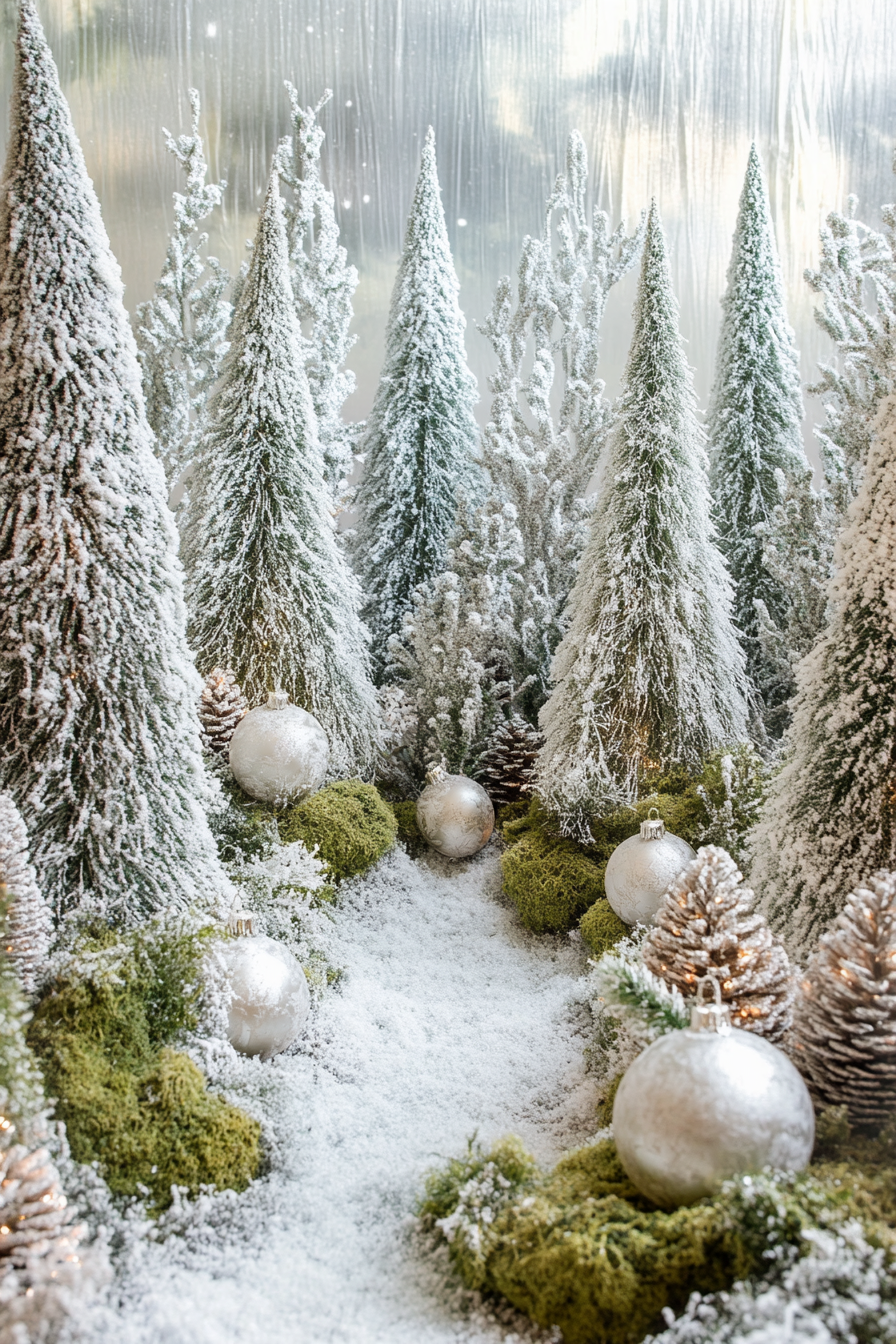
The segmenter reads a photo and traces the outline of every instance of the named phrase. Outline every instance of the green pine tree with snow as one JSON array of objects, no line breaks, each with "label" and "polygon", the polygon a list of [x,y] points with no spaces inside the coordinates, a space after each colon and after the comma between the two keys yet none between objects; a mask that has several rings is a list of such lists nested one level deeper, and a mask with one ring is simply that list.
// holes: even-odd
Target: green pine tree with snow
[{"label": "green pine tree with snow", "polygon": [[214,900],[225,881],[202,807],[207,796],[195,710],[200,684],[187,649],[177,538],[144,407],[135,345],[123,301],[123,286],[33,0],[21,0],[11,130],[0,205],[0,587],[0,784],[10,792],[28,828],[40,888],[58,913],[90,897],[117,919],[134,919],[161,907]]},{"label": "green pine tree with snow", "polygon": [[208,169],[199,128],[200,103],[197,91],[190,88],[191,134],[175,138],[165,131],[166,146],[186,175],[186,191],[174,193],[174,227],[170,236],[164,266],[154,297],[137,308],[136,334],[149,422],[154,433],[170,489],[178,485],[193,458],[205,408],[227,346],[226,334],[232,308],[225,296],[231,278],[215,258],[202,256],[209,235],[199,230],[201,224],[221,203],[226,182],[206,183]]},{"label": "green pine tree with snow", "polygon": [[793,684],[781,676],[778,660],[768,660],[769,624],[780,632],[786,645],[795,594],[767,563],[767,549],[771,546],[788,570],[790,557],[779,555],[787,532],[777,533],[773,526],[784,495],[808,495],[810,507],[790,514],[805,521],[815,534],[804,539],[810,544],[819,540],[824,517],[811,507],[811,471],[802,446],[801,424],[803,413],[798,354],[787,317],[783,284],[762,168],[753,145],[742,190],[725,295],[715,379],[707,425],[710,450],[710,478],[720,545],[734,584],[734,615],[746,656],[748,675],[762,702],[766,727],[779,736]]},{"label": "green pine tree with snow", "polygon": [[896,557],[896,397],[886,398],[875,422],[861,485],[835,549],[835,568],[829,591],[830,621],[812,650],[799,665],[792,725],[785,737],[785,764],[774,781],[752,844],[751,880],[775,929],[797,949],[810,949],[841,909],[848,893],[874,871],[896,866],[896,617],[892,600],[893,568]]},{"label": "green pine tree with snow", "polygon": [[590,534],[565,615],[567,629],[552,664],[553,691],[539,717],[546,738],[538,766],[538,791],[571,829],[587,810],[609,808],[635,797],[639,772],[652,766],[679,763],[694,768],[711,750],[746,737],[747,705],[744,663],[731,617],[731,586],[714,539],[703,434],[697,420],[692,376],[684,357],[662,226],[655,202],[649,212],[634,319],[635,326],[613,430],[602,467],[604,486],[592,517]]},{"label": "green pine tree with snow", "polygon": [[364,615],[371,630],[376,670],[381,678],[387,664],[388,638],[400,633],[404,614],[411,606],[415,589],[442,569],[459,499],[474,500],[480,493],[480,471],[474,456],[478,433],[472,409],[476,399],[476,383],[466,364],[463,336],[465,322],[458,304],[458,283],[450,251],[437,174],[433,128],[428,129],[388,320],[384,366],[362,444],[366,467],[356,497],[359,519],[352,553],[367,596]]},{"label": "green pine tree with snow", "polygon": [[315,416],[303,363],[301,333],[290,283],[284,212],[275,165],[259,223],[249,269],[241,290],[219,386],[210,404],[207,428],[200,444],[184,529],[191,641],[200,671],[206,676],[217,665],[231,669],[251,705],[260,703],[271,689],[281,689],[320,720],[330,739],[330,766],[336,776],[370,771],[377,755],[378,713],[370,676],[367,634],[359,616],[360,590],[338,547],[324,476]]}]

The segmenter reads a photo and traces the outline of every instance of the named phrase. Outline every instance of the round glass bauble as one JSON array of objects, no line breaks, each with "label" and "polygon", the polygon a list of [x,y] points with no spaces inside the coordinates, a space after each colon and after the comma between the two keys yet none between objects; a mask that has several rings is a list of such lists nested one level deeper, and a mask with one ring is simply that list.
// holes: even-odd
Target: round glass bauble
[{"label": "round glass bauble", "polygon": [[229,747],[229,761],[236,782],[253,798],[279,806],[298,801],[319,789],[325,781],[328,766],[329,746],[324,729],[314,716],[297,706],[289,704],[284,693],[276,692],[270,695],[267,704],[249,711],[236,726]]},{"label": "round glass bauble", "polygon": [[666,831],[655,809],[651,809],[651,816],[641,824],[640,833],[625,840],[613,851],[607,863],[604,880],[607,900],[619,918],[629,925],[652,923],[667,888],[695,856],[695,850],[684,840]]},{"label": "round glass bauble", "polygon": [[469,857],[484,847],[493,832],[495,818],[493,805],[485,789],[477,782],[463,775],[449,774],[441,768],[435,768],[427,774],[428,783],[418,799],[416,813],[418,827],[425,840],[442,855],[451,858]]},{"label": "round glass bauble", "polygon": [[287,1048],[301,1033],[310,1012],[310,995],[304,971],[295,956],[282,944],[262,934],[230,939],[217,946],[217,956],[223,966],[228,997],[228,1036],[231,1043],[240,1053],[266,1060]]},{"label": "round glass bauble", "polygon": [[651,1044],[630,1066],[617,1091],[613,1111],[613,1130],[619,1158],[636,1187],[658,1205],[668,1208],[689,1204],[718,1190],[722,1182],[736,1175],[759,1171],[768,1165],[777,1169],[800,1170],[809,1162],[814,1140],[814,1110],[805,1084],[790,1059],[764,1039],[739,1028],[722,1033],[690,1029],[671,1032]]}]

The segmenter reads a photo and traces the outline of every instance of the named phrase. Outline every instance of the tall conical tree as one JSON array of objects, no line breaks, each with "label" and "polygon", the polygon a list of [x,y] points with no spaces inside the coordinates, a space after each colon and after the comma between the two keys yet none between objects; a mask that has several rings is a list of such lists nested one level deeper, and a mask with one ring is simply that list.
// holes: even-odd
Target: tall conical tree
[{"label": "tall conical tree", "polygon": [[210,405],[208,428],[200,445],[184,530],[191,640],[202,674],[220,666],[231,669],[251,705],[278,687],[319,719],[330,738],[330,766],[336,775],[368,771],[375,764],[379,715],[369,672],[367,634],[359,618],[360,590],[338,547],[325,484],[315,416],[302,360],[301,333],[291,290],[283,205],[275,166],[259,222],[250,266],[238,300],[220,384]]},{"label": "tall conical tree", "polygon": [[538,783],[540,794],[574,826],[583,809],[608,806],[633,797],[639,772],[650,765],[679,762],[695,767],[707,752],[745,736],[747,717],[743,658],[731,620],[731,585],[714,542],[703,435],[697,421],[691,374],[684,357],[662,226],[655,202],[648,218],[631,345],[615,424],[603,468],[604,488],[593,515],[589,538],[566,612],[567,630],[552,664],[553,691],[539,718],[547,740],[539,758]]},{"label": "tall conical tree", "polygon": [[122,300],[122,283],[33,0],[21,0],[11,133],[0,206],[0,776],[26,820],[41,888],[57,910],[93,896],[119,917],[136,916],[163,906],[213,897],[224,881],[201,804],[206,792],[195,710],[200,685],[186,647],[177,538],[145,413],[134,341]]},{"label": "tall conical tree", "polygon": [[799,665],[792,725],[785,737],[786,765],[775,778],[753,842],[752,883],[768,911],[770,922],[795,948],[810,948],[842,908],[845,893],[856,887],[867,873],[896,866],[896,615],[892,598],[896,543],[896,397],[886,398],[877,417],[862,481],[835,549],[835,574],[829,590],[830,622],[812,650]]},{"label": "tall conical tree", "polygon": [[478,435],[472,409],[476,399],[476,383],[466,364],[463,339],[465,322],[458,304],[458,283],[451,256],[440,197],[433,130],[427,134],[388,321],[384,367],[362,445],[367,461],[357,497],[359,521],[352,553],[368,597],[364,615],[372,631],[376,670],[381,675],[386,665],[388,637],[401,631],[403,614],[411,607],[415,588],[441,570],[459,498],[475,499],[480,489],[480,471],[473,455]]},{"label": "tall conical tree", "polygon": [[[710,448],[711,482],[719,539],[734,585],[734,613],[753,686],[763,699],[767,724],[774,731],[783,726],[778,708],[794,689],[781,681],[778,668],[769,666],[759,634],[761,603],[768,620],[787,638],[793,594],[768,566],[765,555],[782,493],[779,472],[790,491],[812,494],[810,468],[803,451],[801,428],[803,413],[798,354],[786,311],[784,289],[762,167],[754,144],[750,151],[729,264],[715,379],[707,425]],[[800,512],[810,524],[818,515]]]}]

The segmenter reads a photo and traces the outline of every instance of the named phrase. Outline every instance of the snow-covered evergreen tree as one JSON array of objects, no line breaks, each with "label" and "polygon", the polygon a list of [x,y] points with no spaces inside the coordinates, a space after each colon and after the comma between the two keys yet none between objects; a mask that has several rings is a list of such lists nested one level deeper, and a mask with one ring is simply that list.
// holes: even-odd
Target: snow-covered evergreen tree
[{"label": "snow-covered evergreen tree", "polygon": [[35,871],[29,860],[28,836],[24,822],[10,794],[0,792],[0,882],[9,894],[9,906],[6,916],[7,931],[5,950],[13,964],[26,994],[32,995],[37,987],[38,976],[46,961],[53,934],[52,914],[39,888]]},{"label": "snow-covered evergreen tree", "polygon": [[437,174],[434,133],[428,129],[389,314],[383,370],[362,444],[366,464],[356,497],[359,520],[352,553],[366,593],[365,617],[372,633],[375,666],[380,679],[386,669],[388,637],[400,633],[404,615],[412,606],[415,589],[442,570],[459,500],[474,501],[480,494],[481,471],[474,456],[478,432],[472,410],[476,398],[476,383],[466,364],[463,337],[465,322],[458,304],[458,283],[450,251]]},{"label": "snow-covered evergreen tree", "polygon": [[[508,653],[518,684],[531,679],[524,701],[532,714],[542,705],[548,685],[550,662],[561,633],[561,619],[587,535],[589,506],[584,500],[612,419],[597,371],[600,329],[609,289],[634,265],[643,235],[643,225],[629,238],[621,225],[612,233],[604,211],[587,212],[588,164],[583,140],[575,130],[568,139],[565,174],[559,175],[545,209],[543,230],[538,238],[525,237],[518,273],[516,297],[509,276],[499,281],[491,312],[482,329],[493,346],[499,368],[489,382],[493,395],[490,420],[482,436],[482,458],[490,483],[489,508],[513,503],[525,555],[514,594],[516,632]],[[562,379],[562,396],[556,418],[551,404],[557,375]]]},{"label": "snow-covered evergreen tree", "polygon": [[394,637],[389,644],[396,671],[406,678],[415,704],[417,720],[416,753],[420,765],[444,757],[450,770],[466,770],[482,749],[498,721],[503,719],[502,705],[512,693],[511,672],[503,653],[512,639],[514,616],[512,583],[524,559],[512,504],[496,510],[470,509],[461,504],[445,570],[416,590],[413,608],[405,615],[402,639]]},{"label": "snow-covered evergreen tree", "polygon": [[200,685],[186,647],[177,538],[144,409],[135,345],[122,300],[122,283],[33,0],[21,0],[11,131],[0,204],[0,748],[0,782],[12,794],[29,830],[34,863],[44,895],[58,911],[91,896],[118,918],[136,917],[159,907],[214,899],[224,880],[202,806],[207,793],[195,711]]},{"label": "snow-covered evergreen tree", "polygon": [[258,226],[251,262],[232,324],[230,345],[199,449],[184,530],[184,554],[187,567],[191,642],[203,675],[218,666],[231,669],[250,703],[258,704],[271,689],[281,689],[320,720],[330,739],[332,772],[339,775],[370,771],[376,760],[378,711],[369,672],[367,634],[359,618],[360,592],[338,547],[325,484],[315,417],[302,360],[301,334],[290,284],[284,214],[275,165]]},{"label": "snow-covered evergreen tree", "polygon": [[[714,385],[707,424],[710,452],[710,478],[719,543],[734,584],[734,616],[746,656],[748,674],[762,701],[767,728],[781,728],[782,707],[793,687],[781,678],[779,660],[767,661],[768,623],[780,631],[786,646],[793,602],[792,585],[782,581],[766,562],[767,547],[786,552],[793,528],[779,536],[772,531],[782,497],[779,473],[790,496],[806,495],[806,507],[790,512],[788,522],[821,523],[818,535],[795,539],[798,546],[817,546],[831,530],[812,508],[811,471],[803,450],[801,428],[803,413],[798,354],[787,317],[783,283],[763,173],[755,145],[750,150],[730,259]],[[782,567],[790,573],[789,555],[783,554]],[[760,620],[766,635],[764,641],[759,636]]]},{"label": "snow-covered evergreen tree", "polygon": [[293,290],[300,320],[308,325],[305,337],[306,372],[316,415],[328,486],[335,494],[351,472],[358,428],[342,421],[342,407],[355,386],[355,375],[343,366],[356,338],[348,333],[353,315],[352,299],[359,280],[356,268],[348,264],[346,250],[340,245],[332,192],[325,187],[320,177],[320,157],[324,134],[316,115],[333,95],[327,89],[315,107],[302,107],[295,87],[285,82],[292,106],[293,137],[280,148],[280,179],[293,190],[293,198],[285,213]]},{"label": "snow-covered evergreen tree", "polygon": [[857,197],[849,196],[846,213],[831,212],[821,232],[821,257],[818,269],[804,272],[809,286],[823,297],[822,307],[816,310],[816,320],[836,346],[840,365],[821,364],[821,379],[808,390],[824,399],[826,425],[817,430],[827,487],[841,516],[858,490],[869,448],[871,429],[882,399],[894,390],[893,374],[895,350],[893,334],[896,329],[896,206],[882,206],[884,231],[879,233],[856,219]]},{"label": "snow-covered evergreen tree", "polygon": [[785,737],[786,763],[774,780],[751,846],[754,856],[750,877],[773,925],[795,948],[811,947],[841,908],[847,892],[874,870],[893,867],[896,854],[894,767],[896,760],[896,611],[891,597],[896,549],[896,398],[887,397],[878,415],[860,490],[853,502],[835,551],[835,571],[829,592],[830,620],[819,640],[798,667],[792,725]]},{"label": "snow-covered evergreen tree", "polygon": [[199,125],[200,105],[198,92],[190,88],[191,134],[175,138],[165,129],[166,146],[186,174],[186,191],[174,193],[174,222],[160,279],[156,283],[154,297],[137,308],[136,334],[149,422],[154,432],[170,489],[180,481],[193,458],[205,406],[226,348],[226,333],[232,308],[225,296],[231,278],[215,257],[202,256],[209,235],[198,232],[200,225],[221,203],[226,182],[206,183],[207,167]]},{"label": "snow-covered evergreen tree", "polygon": [[747,714],[744,663],[731,618],[731,585],[714,542],[703,435],[697,420],[691,374],[684,357],[662,226],[655,202],[649,212],[635,313],[635,327],[603,473],[604,486],[592,518],[589,538],[567,609],[568,626],[550,670],[554,689],[539,717],[546,739],[539,761],[538,791],[573,827],[584,809],[615,805],[634,796],[639,772],[650,765],[678,762],[695,768],[709,751],[746,736]]}]

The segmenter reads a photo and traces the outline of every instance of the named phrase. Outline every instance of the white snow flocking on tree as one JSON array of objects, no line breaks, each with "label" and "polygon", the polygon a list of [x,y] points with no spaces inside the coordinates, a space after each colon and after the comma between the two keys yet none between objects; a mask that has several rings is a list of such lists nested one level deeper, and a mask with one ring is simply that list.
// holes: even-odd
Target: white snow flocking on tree
[{"label": "white snow flocking on tree", "polygon": [[213,900],[225,881],[202,807],[209,788],[203,769],[195,707],[201,686],[187,651],[177,538],[144,409],[136,350],[122,299],[121,279],[33,0],[21,0],[11,131],[0,209],[3,249],[0,282],[0,782],[13,796],[29,830],[34,864],[45,896],[58,911],[91,897],[117,918],[135,918],[161,907]]},{"label": "white snow flocking on tree", "polygon": [[635,796],[639,771],[676,762],[695,768],[710,750],[746,737],[747,709],[744,664],[731,618],[731,585],[713,538],[703,433],[698,424],[691,375],[684,358],[662,227],[655,202],[649,212],[634,319],[635,323],[615,425],[606,452],[602,490],[592,518],[590,534],[566,612],[568,627],[552,664],[553,691],[539,718],[547,740],[539,759],[538,790],[573,830],[584,811],[614,806]]},{"label": "white snow flocking on tree", "polygon": [[231,278],[215,257],[202,257],[209,235],[197,232],[202,221],[222,202],[226,182],[206,183],[207,167],[199,125],[200,105],[198,91],[190,89],[191,133],[175,138],[165,130],[166,146],[186,174],[186,193],[174,192],[174,223],[160,280],[156,281],[154,297],[137,308],[136,335],[149,423],[154,433],[170,490],[182,482],[194,455],[204,410],[227,346],[226,333],[231,314],[231,303],[224,297]]},{"label": "white snow flocking on tree", "polygon": [[775,778],[753,842],[752,884],[768,912],[770,922],[795,949],[810,948],[841,909],[848,892],[875,870],[894,867],[896,859],[893,770],[896,753],[896,612],[891,598],[896,560],[896,398],[887,397],[878,414],[861,485],[835,549],[835,570],[829,591],[830,619],[819,640],[798,667],[792,725],[785,737],[785,766]]},{"label": "white snow flocking on tree", "polygon": [[386,667],[388,638],[401,632],[403,616],[412,605],[415,589],[442,570],[459,500],[475,501],[481,494],[481,472],[474,455],[478,435],[472,408],[477,398],[475,381],[466,364],[463,335],[465,323],[458,302],[458,283],[450,251],[437,174],[434,134],[428,129],[389,314],[383,370],[362,444],[366,464],[355,501],[360,516],[351,551],[366,594],[365,618],[372,632],[375,665],[380,678]]},{"label": "white snow flocking on tree", "polygon": [[[583,138],[574,130],[568,140],[565,173],[559,175],[545,207],[541,236],[524,238],[515,297],[509,276],[500,279],[490,314],[481,329],[493,346],[499,367],[488,383],[493,394],[490,418],[482,437],[482,460],[490,484],[488,506],[494,512],[508,502],[515,508],[524,556],[514,594],[516,634],[508,653],[518,685],[531,678],[522,702],[533,716],[547,693],[551,660],[561,634],[563,612],[586,539],[590,505],[585,499],[613,418],[598,373],[600,328],[609,290],[634,265],[643,236],[643,224],[629,237],[621,225],[611,232],[607,214],[595,208],[589,218],[586,205],[588,168]],[[557,375],[563,381],[559,412],[555,417],[552,400]]]},{"label": "white snow flocking on tree", "polygon": [[[710,455],[710,481],[721,548],[734,584],[734,613],[753,686],[761,697],[766,728],[779,737],[793,685],[781,676],[778,657],[769,657],[769,623],[780,632],[785,648],[789,643],[792,608],[802,611],[806,606],[768,563],[768,549],[773,549],[784,570],[799,578],[795,557],[781,553],[807,544],[821,550],[831,530],[812,501],[811,472],[802,444],[801,424],[803,413],[798,354],[786,311],[783,283],[764,178],[756,148],[752,145],[740,201],[727,280],[715,378],[707,424]],[[793,537],[793,526],[777,531],[783,501],[780,474],[784,476],[784,492],[791,498],[807,495],[807,507],[789,511],[786,517],[811,528],[808,538]]]},{"label": "white snow flocking on tree", "polygon": [[39,974],[46,960],[53,934],[52,912],[41,894],[34,869],[29,860],[27,829],[10,794],[3,792],[0,796],[0,884],[5,886],[10,903],[6,915],[7,930],[6,951],[18,974],[23,990],[30,996],[35,991]]},{"label": "white snow flocking on tree", "polygon": [[187,567],[191,641],[202,674],[217,666],[231,669],[251,705],[260,703],[271,689],[281,689],[320,720],[330,740],[330,768],[336,776],[369,771],[375,763],[379,729],[375,694],[369,676],[367,633],[359,617],[360,591],[338,547],[325,484],[315,416],[302,359],[301,333],[290,284],[284,213],[275,164],[231,331],[231,341],[199,451],[184,528],[184,554]]},{"label": "white snow flocking on tree", "polygon": [[333,95],[327,89],[315,107],[302,107],[295,86],[285,81],[292,108],[293,137],[280,145],[279,166],[282,182],[292,189],[293,197],[285,212],[293,291],[300,320],[308,325],[304,344],[305,366],[315,411],[327,485],[338,496],[344,493],[346,479],[351,471],[359,426],[347,424],[342,417],[343,405],[355,388],[355,374],[343,366],[357,338],[349,333],[353,314],[352,299],[359,280],[357,270],[347,262],[346,249],[340,245],[333,196],[320,179],[320,159],[324,133],[317,121],[317,114]]}]

